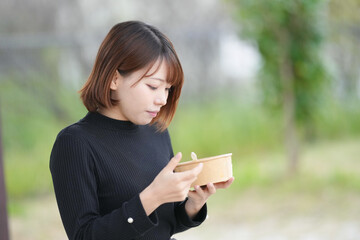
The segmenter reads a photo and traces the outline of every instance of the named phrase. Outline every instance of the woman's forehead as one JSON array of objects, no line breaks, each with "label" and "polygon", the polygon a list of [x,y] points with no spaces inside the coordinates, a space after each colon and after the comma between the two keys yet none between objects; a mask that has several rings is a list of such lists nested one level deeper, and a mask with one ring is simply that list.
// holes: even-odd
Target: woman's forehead
[{"label": "woman's forehead", "polygon": [[166,82],[167,80],[168,68],[168,64],[164,61],[157,60],[150,68],[147,72],[145,76],[146,77],[154,79],[161,80]]},{"label": "woman's forehead", "polygon": [[160,57],[156,60],[148,65],[143,76],[144,77],[151,77],[159,78],[165,80],[165,82],[173,86],[175,86],[182,85],[183,77],[183,75],[181,67],[178,62],[176,62],[173,58],[164,56]]}]

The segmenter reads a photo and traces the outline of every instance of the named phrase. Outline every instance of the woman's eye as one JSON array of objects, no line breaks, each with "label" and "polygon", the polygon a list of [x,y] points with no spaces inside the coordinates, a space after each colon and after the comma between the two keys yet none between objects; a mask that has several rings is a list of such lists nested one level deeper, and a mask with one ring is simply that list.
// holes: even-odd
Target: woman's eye
[{"label": "woman's eye", "polygon": [[154,87],[150,85],[146,85],[152,90],[156,90],[157,88],[158,87]]},{"label": "woman's eye", "polygon": [[164,89],[168,92],[170,92],[171,88],[166,88]]}]

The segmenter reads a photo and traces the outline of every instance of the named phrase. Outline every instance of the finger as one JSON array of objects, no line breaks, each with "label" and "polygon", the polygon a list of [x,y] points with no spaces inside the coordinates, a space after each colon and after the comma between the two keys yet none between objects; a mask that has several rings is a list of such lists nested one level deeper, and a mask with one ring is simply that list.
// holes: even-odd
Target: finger
[{"label": "finger", "polygon": [[201,172],[203,164],[201,162],[199,165],[194,168],[193,169],[182,172],[180,172],[176,173],[179,178],[183,181],[195,181],[195,180],[200,172]]},{"label": "finger", "polygon": [[214,184],[217,190],[218,189],[223,189],[227,188],[233,183],[234,179],[233,177],[228,180],[223,182],[216,183]]},{"label": "finger", "polygon": [[191,198],[196,199],[198,197],[198,193],[194,190],[195,191],[189,191],[188,193],[188,197]]},{"label": "finger", "polygon": [[223,189],[227,188],[233,183],[234,179],[234,177],[231,177],[230,179],[224,182],[215,183],[214,185],[216,189]]},{"label": "finger", "polygon": [[196,167],[191,170],[197,177],[198,175],[202,170],[203,168],[203,163],[199,163]]},{"label": "finger", "polygon": [[210,195],[217,193],[216,192],[216,188],[213,183],[208,183],[207,185],[207,189]]},{"label": "finger", "polygon": [[203,188],[198,185],[194,186],[195,191],[201,196],[204,196],[205,194],[204,190],[203,189]]},{"label": "finger", "polygon": [[169,162],[165,168],[166,169],[171,170],[169,171],[173,171],[180,161],[182,157],[182,156],[181,152],[180,152],[176,154]]}]

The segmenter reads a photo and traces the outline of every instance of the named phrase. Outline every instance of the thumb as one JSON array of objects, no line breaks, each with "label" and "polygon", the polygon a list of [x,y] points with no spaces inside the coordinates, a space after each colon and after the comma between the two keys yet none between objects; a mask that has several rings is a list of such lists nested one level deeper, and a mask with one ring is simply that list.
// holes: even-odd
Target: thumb
[{"label": "thumb", "polygon": [[172,172],[180,161],[182,157],[182,156],[181,152],[180,152],[176,154],[169,162],[165,168],[171,170]]}]

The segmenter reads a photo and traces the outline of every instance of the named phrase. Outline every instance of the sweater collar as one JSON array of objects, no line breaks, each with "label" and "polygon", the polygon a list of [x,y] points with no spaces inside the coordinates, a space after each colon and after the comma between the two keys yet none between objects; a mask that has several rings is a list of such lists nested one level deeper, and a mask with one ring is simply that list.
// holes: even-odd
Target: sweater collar
[{"label": "sweater collar", "polygon": [[108,117],[97,112],[88,112],[86,116],[83,119],[83,121],[88,122],[99,127],[104,128],[115,130],[137,130],[139,126],[129,121],[119,120]]}]

